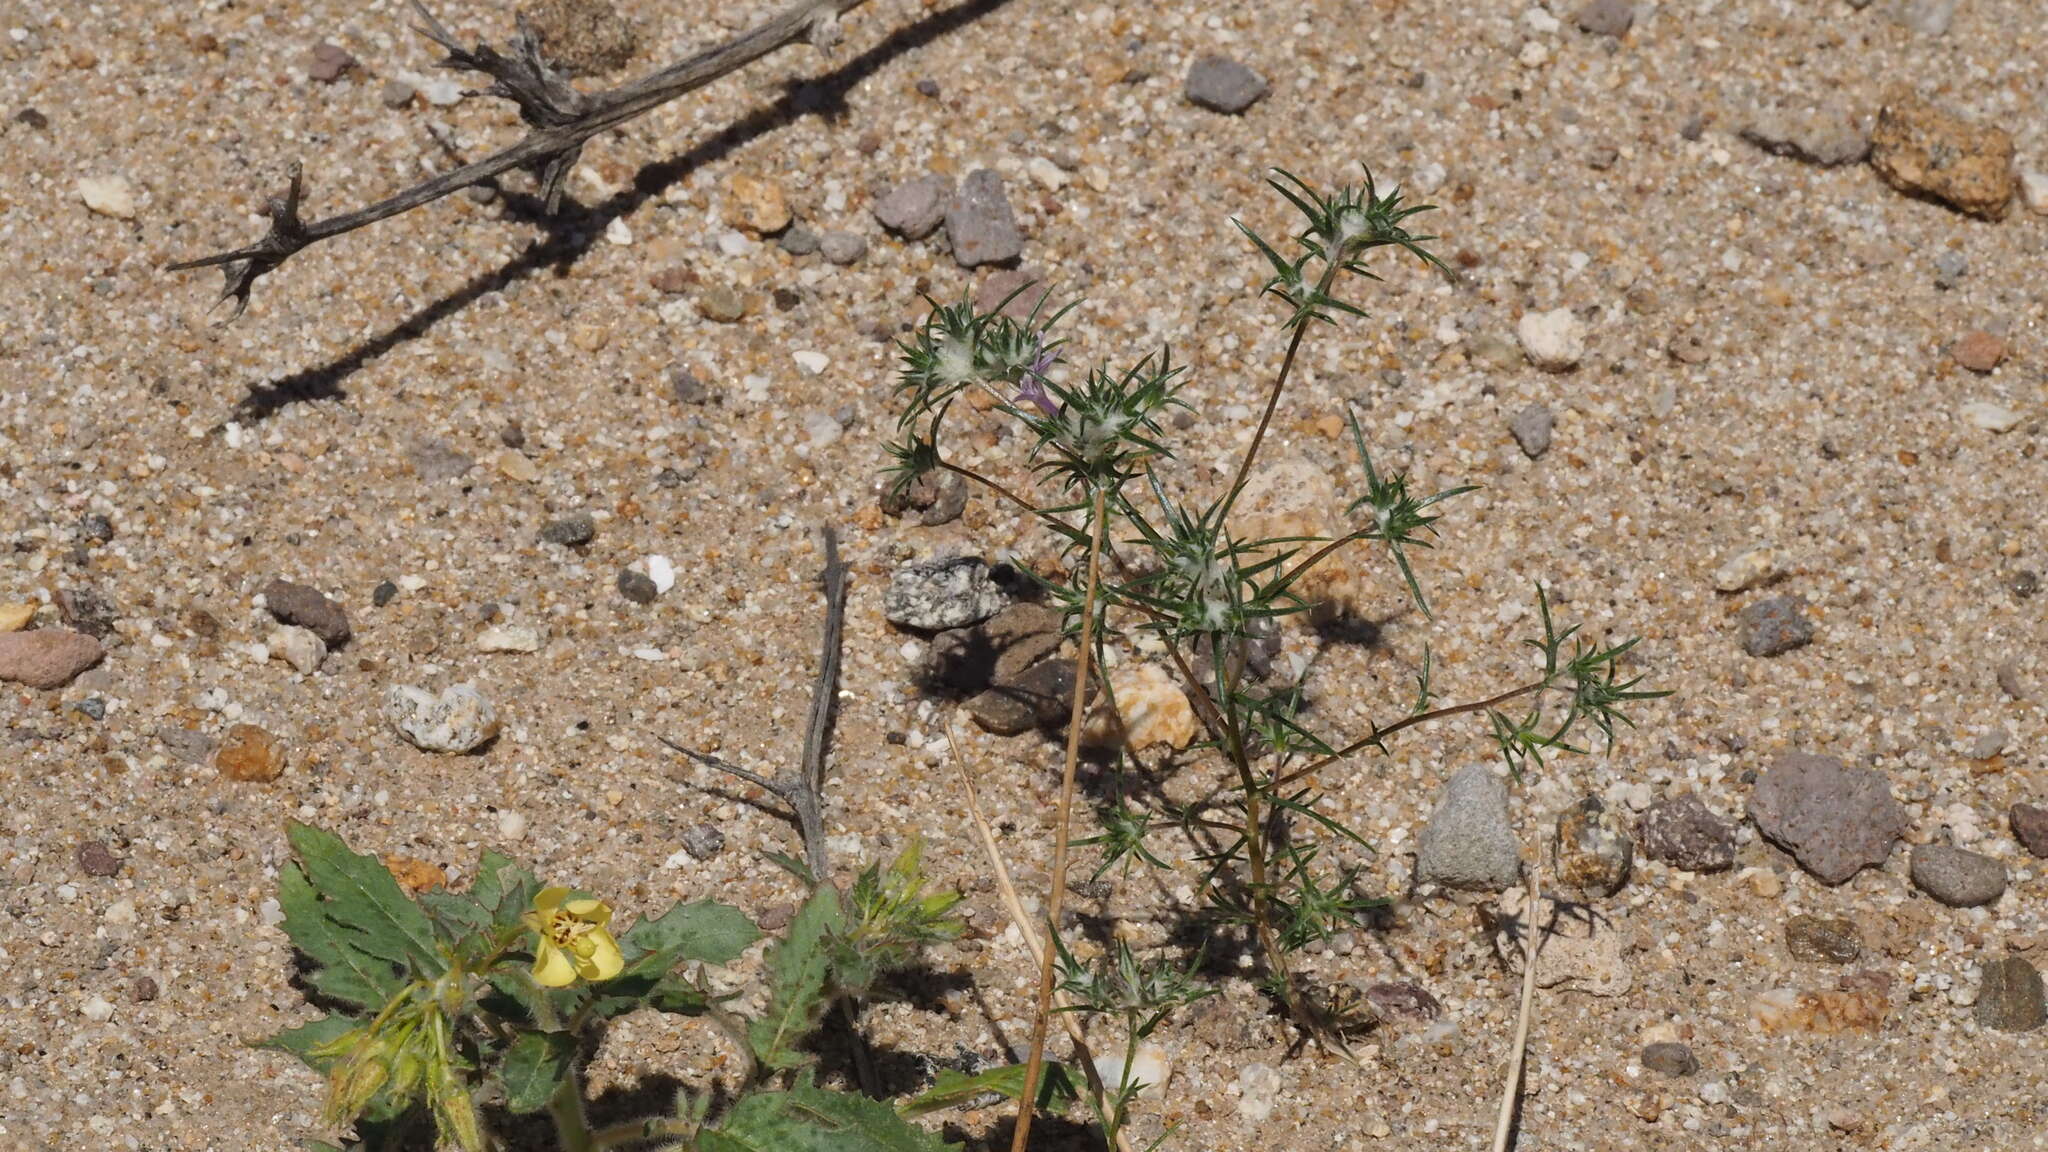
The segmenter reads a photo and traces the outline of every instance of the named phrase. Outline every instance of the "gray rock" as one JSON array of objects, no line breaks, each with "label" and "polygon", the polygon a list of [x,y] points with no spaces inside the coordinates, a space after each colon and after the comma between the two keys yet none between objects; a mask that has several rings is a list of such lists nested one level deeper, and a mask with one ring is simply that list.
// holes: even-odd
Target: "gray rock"
[{"label": "gray rock", "polygon": [[692,857],[701,860],[708,859],[718,854],[725,847],[726,837],[720,829],[710,824],[697,824],[684,831],[681,837],[682,846]]},{"label": "gray rock", "polygon": [[1584,33],[1618,38],[1625,36],[1632,26],[1635,13],[1633,5],[1627,0],[1591,0],[1579,8],[1574,17],[1574,22]]},{"label": "gray rock", "polygon": [[1891,0],[1886,7],[1887,15],[1895,22],[1909,29],[1921,38],[1939,38],[1947,33],[1959,5],[1959,0]]},{"label": "gray rock", "polygon": [[103,878],[116,875],[124,862],[120,857],[116,856],[106,842],[95,840],[81,843],[75,852],[75,860],[79,867],[86,875]]},{"label": "gray rock", "polygon": [[1988,760],[1999,755],[2008,745],[2011,737],[2009,731],[2001,726],[1996,726],[1974,738],[1966,755],[1975,760]]},{"label": "gray rock", "polygon": [[388,580],[383,580],[376,585],[372,593],[372,602],[374,607],[381,608],[389,604],[397,595],[399,590],[396,584]]},{"label": "gray rock", "polygon": [[1869,769],[1852,768],[1831,757],[1795,752],[1783,753],[1755,784],[1748,805],[1748,814],[1766,838],[1792,854],[1805,869],[1830,886],[1843,883],[1864,867],[1881,866],[1906,826],[1905,813],[1891,795],[1884,778]]},{"label": "gray rock", "polygon": [[216,740],[202,731],[175,726],[165,726],[157,729],[155,734],[158,741],[172,757],[187,764],[194,765],[204,764],[211,758],[216,746]]},{"label": "gray rock", "polygon": [[686,405],[701,406],[712,402],[714,396],[710,389],[688,367],[681,364],[672,364],[667,372],[672,395],[677,402]]},{"label": "gray rock", "polygon": [[798,224],[787,229],[777,238],[777,243],[785,253],[794,256],[809,255],[818,251],[822,242],[819,234],[804,225]]},{"label": "gray rock", "polygon": [[2008,874],[2003,863],[1991,857],[1949,845],[1927,844],[1916,846],[1910,855],[1910,875],[1915,886],[1944,904],[1954,907],[1972,907],[1993,903],[2005,892]]},{"label": "gray rock", "polygon": [[321,41],[310,50],[307,61],[307,73],[310,79],[323,84],[332,84],[357,67],[358,60],[345,49],[329,41]]},{"label": "gray rock", "polygon": [[900,518],[915,511],[917,521],[926,526],[938,526],[956,519],[964,512],[969,496],[966,481],[955,473],[925,473],[901,490],[892,486],[884,491],[880,501],[881,508],[888,515]]},{"label": "gray rock", "polygon": [[596,534],[596,524],[593,516],[587,512],[577,512],[546,522],[540,531],[539,538],[544,542],[566,547],[582,546],[592,541]]},{"label": "gray rock", "polygon": [[1510,422],[1509,429],[1525,456],[1533,460],[1545,454],[1551,446],[1554,421],[1551,411],[1543,404],[1532,404],[1519,411]]},{"label": "gray rock", "polygon": [[1854,923],[1846,919],[1801,914],[1793,917],[1785,925],[1785,942],[1789,954],[1801,961],[1837,964],[1853,963],[1861,954],[1861,941]]},{"label": "gray rock", "polygon": [[274,577],[261,591],[267,611],[281,623],[302,627],[313,633],[330,649],[343,645],[351,638],[352,629],[344,607],[313,588]]},{"label": "gray rock", "polygon": [[979,169],[968,176],[947,206],[945,222],[955,261],[963,269],[1014,261],[1022,255],[1023,237],[1008,199],[1002,177],[990,169]]},{"label": "gray rock", "polygon": [[424,751],[450,754],[465,753],[480,747],[497,735],[500,726],[493,704],[467,681],[445,689],[437,696],[415,686],[394,686],[387,695],[386,718],[405,740]]},{"label": "gray rock", "polygon": [[417,93],[413,85],[405,81],[395,78],[386,81],[379,90],[379,102],[388,109],[401,110],[409,106]]},{"label": "gray rock", "polygon": [[1806,602],[1802,596],[1788,594],[1757,601],[1741,611],[1742,639],[1744,650],[1752,657],[1765,658],[1778,656],[1809,644],[1814,636],[1814,626],[1805,613]]},{"label": "gray rock", "polygon": [[1715,815],[1695,793],[1687,793],[1665,799],[1649,808],[1638,821],[1637,834],[1643,852],[1649,857],[1685,870],[1702,873],[1724,871],[1733,866],[1736,850],[1733,824]]},{"label": "gray rock", "polygon": [[1944,248],[1934,256],[1933,261],[1935,268],[1935,286],[1943,290],[1955,289],[1968,274],[1969,263],[1966,255],[1958,249]]},{"label": "gray rock", "polygon": [[1219,113],[1240,114],[1269,93],[1270,85],[1264,77],[1247,66],[1229,57],[1212,54],[1198,59],[1191,67],[1185,80],[1184,93],[1187,100],[1199,106]]},{"label": "gray rock", "polygon": [[1558,816],[1553,846],[1554,873],[1559,884],[1586,897],[1599,898],[1610,896],[1624,886],[1631,871],[1634,843],[1616,813],[1608,812],[1596,797],[1589,796]]},{"label": "gray rock", "polygon": [[889,231],[907,240],[921,240],[933,233],[945,221],[948,205],[953,198],[953,185],[947,177],[931,174],[900,184],[875,201],[872,210],[874,217]]},{"label": "gray rock", "polygon": [[659,588],[648,574],[631,568],[623,568],[619,573],[615,581],[617,589],[624,598],[631,602],[644,605],[652,603],[659,594]]},{"label": "gray rock", "polygon": [[66,588],[56,593],[55,602],[65,623],[75,630],[99,640],[104,640],[113,635],[119,612],[113,601],[103,594],[91,588]]},{"label": "gray rock", "polygon": [[999,735],[1015,735],[1037,726],[1058,727],[1070,719],[1075,679],[1075,665],[1071,660],[1055,659],[1037,663],[1005,682],[999,681],[967,702],[966,709],[975,721],[986,730]]},{"label": "gray rock", "polygon": [[1975,1007],[1975,1016],[1980,1027],[2004,1032],[2025,1032],[2041,1027],[2048,1019],[2048,999],[2041,974],[2029,961],[2017,956],[2010,956],[1985,966]]},{"label": "gray rock", "polygon": [[1803,109],[1766,108],[1755,111],[1740,130],[1741,137],[1765,151],[1825,167],[1859,163],[1869,155],[1870,135],[1858,118],[1840,108],[1823,106]]},{"label": "gray rock", "polygon": [[992,616],[1008,603],[1009,597],[993,582],[987,565],[978,557],[960,557],[904,565],[894,573],[883,596],[884,618],[899,626],[926,631],[938,631],[970,625]]},{"label": "gray rock", "polygon": [[2048,858],[2048,807],[2039,806],[2026,803],[2014,803],[2009,810],[2009,820],[2015,838],[2035,857]]},{"label": "gray rock", "polygon": [[1646,1069],[1668,1077],[1681,1078],[1695,1075],[1699,1066],[1696,1057],[1688,1045],[1674,1042],[1660,1042],[1645,1046],[1640,1055],[1641,1064]]},{"label": "gray rock", "polygon": [[869,248],[866,239],[855,233],[846,231],[832,231],[824,234],[819,243],[819,251],[827,261],[836,265],[844,266],[853,264],[865,257]]},{"label": "gray rock", "polygon": [[30,631],[0,633],[0,680],[20,683],[36,689],[53,689],[63,687],[100,660],[105,651],[99,640],[83,633],[59,629],[39,629]]},{"label": "gray rock", "polygon": [[409,459],[417,475],[424,481],[431,483],[442,483],[463,477],[474,465],[474,459],[457,450],[445,441],[437,438],[424,438],[413,443],[408,452]]},{"label": "gray rock", "polygon": [[1506,786],[1486,765],[1471,765],[1459,771],[1445,784],[1430,819],[1417,838],[1416,881],[1460,889],[1498,892],[1516,884],[1520,870],[1519,847],[1509,820],[1508,792]]}]

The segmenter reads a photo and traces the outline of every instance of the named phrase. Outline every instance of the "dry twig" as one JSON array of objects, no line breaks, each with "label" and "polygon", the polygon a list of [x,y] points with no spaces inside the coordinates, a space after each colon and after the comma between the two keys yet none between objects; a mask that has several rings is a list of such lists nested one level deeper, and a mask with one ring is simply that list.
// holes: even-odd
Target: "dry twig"
[{"label": "dry twig", "polygon": [[530,131],[517,143],[360,209],[312,222],[301,220],[302,167],[296,160],[290,167],[285,194],[268,199],[264,210],[271,223],[262,239],[241,248],[166,266],[169,272],[220,265],[227,280],[220,300],[236,301],[228,322],[242,315],[254,283],[305,248],[405,212],[518,168],[538,171],[548,212],[558,209],[566,178],[589,139],[702,87],[806,35],[819,49],[828,49],[838,39],[838,17],[866,0],[799,0],[724,43],[613,89],[585,94],[574,88],[545,60],[540,42],[523,20],[504,53],[482,42],[467,50],[416,0],[411,1],[422,33],[449,51],[442,67],[486,75],[493,81],[484,92],[514,102]]},{"label": "dry twig", "polygon": [[1541,856],[1540,847],[1530,866],[1528,885],[1529,905],[1528,922],[1523,939],[1525,969],[1517,1024],[1511,1048],[1510,1061],[1502,1094],[1491,1152],[1507,1152],[1515,1129],[1513,1122],[1520,1093],[1536,988],[1540,928],[1537,923],[1541,896],[1539,873]]}]

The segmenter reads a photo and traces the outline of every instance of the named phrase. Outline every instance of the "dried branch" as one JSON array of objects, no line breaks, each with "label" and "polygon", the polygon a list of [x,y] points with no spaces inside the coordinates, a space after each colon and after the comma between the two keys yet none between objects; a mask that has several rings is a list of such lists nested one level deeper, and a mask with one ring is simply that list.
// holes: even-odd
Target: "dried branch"
[{"label": "dried branch", "polygon": [[779,798],[791,811],[804,849],[806,865],[816,883],[829,883],[829,858],[825,843],[823,816],[825,761],[840,670],[848,570],[839,556],[836,532],[828,526],[821,531],[826,562],[821,577],[826,603],[819,667],[813,688],[801,758],[796,771],[769,778],[660,735],[656,738],[673,750],[698,763],[757,786]]},{"label": "dried branch", "polygon": [[416,0],[412,0],[421,33],[449,51],[441,67],[487,75],[493,83],[483,93],[513,101],[530,130],[519,142],[355,211],[308,223],[299,217],[303,169],[293,162],[284,196],[270,198],[264,210],[271,223],[263,238],[247,246],[166,266],[167,272],[222,266],[226,281],[220,300],[236,302],[227,323],[244,313],[254,283],[309,246],[411,210],[514,169],[536,170],[550,214],[558,209],[566,178],[589,139],[702,87],[803,37],[824,51],[838,40],[838,17],[866,0],[798,0],[729,41],[615,88],[589,95],[576,90],[545,60],[540,42],[523,20],[503,53],[481,42],[467,50]]}]

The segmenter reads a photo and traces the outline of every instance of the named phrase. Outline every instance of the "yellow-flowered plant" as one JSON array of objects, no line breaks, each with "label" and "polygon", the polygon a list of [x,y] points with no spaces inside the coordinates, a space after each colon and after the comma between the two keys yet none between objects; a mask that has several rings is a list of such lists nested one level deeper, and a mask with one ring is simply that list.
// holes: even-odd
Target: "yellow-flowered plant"
[{"label": "yellow-flowered plant", "polygon": [[537,935],[532,976],[542,987],[564,988],[580,980],[599,983],[617,977],[625,965],[621,949],[607,927],[613,911],[609,906],[593,898],[571,898],[571,889],[553,886],[539,891],[530,910],[522,914],[522,922]]}]

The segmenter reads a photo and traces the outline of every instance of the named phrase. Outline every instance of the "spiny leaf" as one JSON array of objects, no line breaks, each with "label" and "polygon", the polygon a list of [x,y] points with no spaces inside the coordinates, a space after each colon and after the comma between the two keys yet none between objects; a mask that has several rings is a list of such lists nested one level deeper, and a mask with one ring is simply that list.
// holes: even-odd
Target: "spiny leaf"
[{"label": "spiny leaf", "polygon": [[888,1104],[862,1096],[820,1089],[804,1076],[787,1091],[759,1093],[742,1098],[718,1129],[700,1132],[695,1143],[699,1152],[942,1152],[957,1147],[909,1123]]},{"label": "spiny leaf", "polygon": [[326,907],[300,864],[294,860],[281,869],[279,880],[279,902],[285,918],[282,924],[295,947],[317,965],[308,980],[320,994],[372,1011],[380,1010],[404,983],[389,961],[366,952],[352,943],[353,937],[328,917]]},{"label": "spiny leaf", "polygon": [[499,1073],[506,1089],[506,1105],[513,1113],[531,1113],[543,1109],[569,1072],[576,1052],[576,1039],[566,1033],[523,1032],[507,1051]]},{"label": "spiny leaf", "polygon": [[769,1002],[762,1015],[748,1022],[748,1039],[757,1060],[767,1069],[794,1068],[802,1061],[793,1048],[813,1030],[828,1004],[831,961],[830,935],[844,927],[845,911],[838,891],[827,884],[816,889],[791,922],[769,959]]}]

